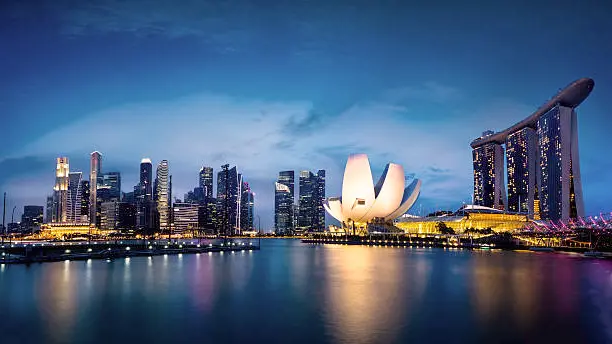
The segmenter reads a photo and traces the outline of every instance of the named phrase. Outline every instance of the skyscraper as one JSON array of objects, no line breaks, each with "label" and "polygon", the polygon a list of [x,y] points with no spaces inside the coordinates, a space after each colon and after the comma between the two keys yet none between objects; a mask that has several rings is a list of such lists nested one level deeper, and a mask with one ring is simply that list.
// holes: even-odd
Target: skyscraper
[{"label": "skyscraper", "polygon": [[323,204],[325,197],[325,170],[319,170],[316,175],[309,171],[301,171],[299,179],[299,211],[296,231],[302,233],[308,231],[319,231],[325,228],[325,216]]},{"label": "skyscraper", "polygon": [[88,180],[81,180],[81,194],[80,215],[81,219],[80,220],[81,223],[89,223],[89,218],[90,210],[89,212],[90,204],[90,184]]},{"label": "skyscraper", "polygon": [[[532,218],[557,221],[584,216],[584,209],[579,161],[576,107],[587,98],[594,86],[593,79],[583,78],[572,83],[558,93],[531,115],[513,126],[497,133],[490,132],[470,143],[474,153],[474,193],[475,203],[490,206],[490,195],[494,196],[493,205],[497,200],[498,170],[504,166],[499,164],[497,157],[503,152],[502,144],[506,145],[508,172],[508,208],[512,211],[527,212]],[[494,176],[493,188],[491,188],[491,176]]]},{"label": "skyscraper", "polygon": [[[503,147],[497,143],[491,143],[473,148],[474,185],[474,204],[497,209],[505,209],[505,198],[504,175],[504,154]],[[494,133],[491,131],[485,131],[482,137],[490,136]]]},{"label": "skyscraper", "polygon": [[240,227],[241,231],[254,231],[254,194],[250,188],[249,183],[243,181],[241,191],[240,216]]},{"label": "skyscraper", "polygon": [[148,158],[142,158],[140,165],[140,176],[139,183],[134,188],[134,196],[136,204],[136,226],[141,230],[148,230],[154,227],[153,220],[153,203],[152,168],[152,161]]},{"label": "skyscraper", "polygon": [[326,174],[325,170],[318,170],[317,175],[317,193],[318,199],[316,207],[317,220],[318,224],[315,230],[320,231],[324,231],[326,227],[325,214],[324,204],[326,197],[325,187],[326,185]]},{"label": "skyscraper", "polygon": [[110,172],[102,174],[102,185],[109,188],[108,195],[110,200],[119,201],[121,200],[121,176],[119,172]]},{"label": "skyscraper", "polygon": [[68,191],[68,195],[67,222],[74,223],[81,223],[81,205],[82,189],[81,191],[82,183],[82,172],[70,172],[69,175]]},{"label": "skyscraper", "polygon": [[133,230],[136,226],[136,208],[134,204],[126,202],[118,202],[117,205],[117,223],[116,228],[120,230]]},{"label": "skyscraper", "polygon": [[140,177],[139,182],[141,186],[143,191],[142,193],[143,197],[148,199],[152,199],[152,161],[148,158],[142,158],[140,165]]},{"label": "skyscraper", "polygon": [[293,234],[295,229],[294,212],[294,171],[281,171],[275,185],[275,231],[280,234]]},{"label": "skyscraper", "polygon": [[90,213],[89,218],[90,224],[98,225],[99,221],[98,211],[97,204],[98,206],[97,195],[97,188],[99,184],[99,176],[101,172],[101,164],[102,156],[99,151],[95,151],[91,153],[90,162],[90,199],[89,203],[90,207]]},{"label": "skyscraper", "polygon": [[159,215],[159,226],[162,231],[168,229],[169,217],[169,199],[170,195],[169,176],[169,169],[167,160],[163,160],[157,165],[156,178],[156,193],[157,211]]},{"label": "skyscraper", "polygon": [[293,234],[294,229],[293,208],[293,200],[290,189],[287,185],[275,182],[275,231],[277,234],[284,235]]},{"label": "skyscraper", "polygon": [[238,224],[237,222],[238,216],[237,212],[238,202],[238,177],[237,170],[235,166],[230,169],[228,164],[222,166],[222,171],[218,172],[217,183],[217,224],[219,227],[219,234],[224,235],[230,235],[234,234]]},{"label": "skyscraper", "polygon": [[512,212],[518,212],[533,215],[540,210],[534,210],[534,204],[536,187],[537,155],[537,134],[534,129],[526,127],[509,135],[506,141],[506,157],[508,188],[508,210]]},{"label": "skyscraper", "polygon": [[[301,233],[305,232],[311,229],[314,225],[313,220],[315,220],[316,208],[315,210],[317,196],[316,195],[318,188],[314,174],[309,171],[301,171],[299,175],[299,193],[298,200],[299,210],[297,220],[296,232]],[[318,227],[318,217],[316,220],[316,224]]]},{"label": "skyscraper", "polygon": [[22,227],[27,230],[31,230],[39,227],[43,222],[43,206],[25,205],[23,211],[21,223]]},{"label": "skyscraper", "polygon": [[56,172],[56,180],[54,190],[55,197],[57,201],[57,205],[55,211],[55,222],[65,223],[68,219],[68,196],[69,174],[69,163],[67,157],[57,157]]},{"label": "skyscraper", "polygon": [[584,207],[582,197],[582,187],[581,183],[578,153],[577,122],[577,116],[573,108],[557,104],[539,118],[537,123],[538,143],[540,154],[540,181],[539,185],[541,213],[543,218],[554,220],[573,218],[584,215]]},{"label": "skyscraper", "polygon": [[174,219],[173,222],[174,226],[173,228],[173,232],[180,233],[196,230],[199,228],[199,224],[198,205],[194,204],[186,203],[175,203],[173,206],[173,215]]},{"label": "skyscraper", "polygon": [[55,222],[55,215],[54,217],[55,211],[55,192],[53,195],[47,196],[46,200],[45,219],[45,223],[50,223]]},{"label": "skyscraper", "polygon": [[199,173],[199,187],[203,189],[204,195],[205,197],[209,198],[213,198],[213,168],[211,167],[202,167]]}]

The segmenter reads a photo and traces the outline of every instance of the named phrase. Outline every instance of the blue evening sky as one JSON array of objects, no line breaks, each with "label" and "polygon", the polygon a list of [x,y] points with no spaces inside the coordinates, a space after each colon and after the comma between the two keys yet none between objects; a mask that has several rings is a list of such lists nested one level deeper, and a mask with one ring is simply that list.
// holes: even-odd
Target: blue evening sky
[{"label": "blue evening sky", "polygon": [[266,229],[273,225],[273,183],[279,170],[327,169],[329,196],[340,195],[343,166],[349,153],[368,153],[376,178],[388,161],[398,162],[423,181],[421,199],[412,212],[457,208],[470,200],[472,191],[471,140],[487,129],[501,130],[526,117],[560,88],[583,76],[595,79],[594,93],[578,108],[581,164],[587,213],[612,212],[612,163],[608,141],[611,119],[606,103],[612,93],[612,45],[611,6],[599,1],[548,2],[432,1],[422,4],[399,1],[233,1],[113,0],[79,1],[58,0],[24,1],[5,0],[0,3],[0,137],[0,192],[8,192],[7,210],[17,206],[16,217],[25,204],[43,205],[54,184],[55,156],[69,156],[72,169],[89,173],[88,154],[96,149],[103,153],[103,171],[119,170],[123,175],[122,191],[131,191],[137,179],[140,158],[168,159],[177,197],[196,186],[198,169],[204,164],[218,169],[223,163],[237,165],[256,193],[256,208]]}]

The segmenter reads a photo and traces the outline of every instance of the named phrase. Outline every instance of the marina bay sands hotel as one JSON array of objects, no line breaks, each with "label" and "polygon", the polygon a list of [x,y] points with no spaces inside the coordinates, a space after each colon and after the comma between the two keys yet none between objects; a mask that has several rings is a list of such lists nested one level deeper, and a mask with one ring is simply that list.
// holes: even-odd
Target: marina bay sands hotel
[{"label": "marina bay sands hotel", "polygon": [[[556,221],[585,216],[580,174],[576,107],[586,99],[594,87],[594,80],[587,78],[581,78],[560,91],[555,96],[524,120],[500,132],[487,131],[471,143],[473,150],[474,184],[474,204],[525,214],[533,219],[551,220]],[[507,196],[505,186],[504,157],[507,169]]]}]

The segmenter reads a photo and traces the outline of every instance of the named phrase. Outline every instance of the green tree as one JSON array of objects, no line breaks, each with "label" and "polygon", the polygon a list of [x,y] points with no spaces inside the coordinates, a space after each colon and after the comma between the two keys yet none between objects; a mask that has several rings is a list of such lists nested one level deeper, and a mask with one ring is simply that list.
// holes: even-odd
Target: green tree
[{"label": "green tree", "polygon": [[442,234],[455,234],[455,231],[443,222],[441,221],[439,222],[438,222],[436,226],[438,231]]}]

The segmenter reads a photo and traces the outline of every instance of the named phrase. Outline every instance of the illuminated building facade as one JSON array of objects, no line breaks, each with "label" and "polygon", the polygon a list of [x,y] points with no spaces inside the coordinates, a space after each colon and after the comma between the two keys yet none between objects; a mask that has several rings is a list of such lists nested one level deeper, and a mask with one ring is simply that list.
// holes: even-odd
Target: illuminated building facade
[{"label": "illuminated building facade", "polygon": [[287,185],[276,182],[275,185],[275,231],[277,234],[286,235],[293,234],[293,200],[290,189]]},{"label": "illuminated building facade", "polygon": [[54,188],[54,196],[56,200],[55,213],[53,222],[65,223],[68,222],[68,197],[69,175],[69,162],[67,157],[59,157],[56,161],[56,180]]},{"label": "illuminated building facade", "polygon": [[323,205],[325,198],[325,170],[320,170],[315,174],[309,171],[301,171],[299,177],[299,211],[297,217],[297,223],[296,232],[321,231],[325,229],[325,211]]},{"label": "illuminated building facade", "polygon": [[293,234],[295,230],[295,215],[294,197],[295,175],[294,171],[281,171],[275,184],[275,232],[278,234],[284,234],[286,235]]},{"label": "illuminated building facade", "polygon": [[538,139],[540,155],[540,170],[541,178],[539,182],[541,214],[542,218],[555,220],[573,218],[584,215],[584,208],[583,204],[578,152],[577,123],[577,116],[573,108],[568,107],[557,104],[538,119]]},{"label": "illuminated building facade", "polygon": [[198,206],[197,204],[183,203],[175,203],[173,206],[173,233],[177,233],[177,234],[199,229],[199,223]]},{"label": "illuminated building facade", "polygon": [[509,213],[498,209],[475,205],[466,205],[451,215],[440,216],[424,217],[404,216],[397,219],[394,225],[406,233],[415,234],[440,234],[439,228],[439,224],[442,223],[448,228],[452,229],[457,234],[461,234],[468,230],[482,230],[489,229],[495,232],[505,232],[509,231],[520,230],[526,227],[530,221],[526,214]]},{"label": "illuminated building facade", "polygon": [[80,218],[81,216],[80,222],[85,223],[89,223],[90,195],[90,184],[88,180],[81,180],[81,195],[80,214]]},{"label": "illuminated building facade", "polygon": [[140,229],[151,229],[154,227],[153,220],[153,194],[152,171],[153,167],[150,158],[145,158],[141,160],[139,174],[139,183],[134,188],[134,195],[136,211],[136,226]]},{"label": "illuminated building facade", "polygon": [[100,203],[100,229],[105,230],[113,230],[117,228],[117,224],[119,216],[118,211],[118,202],[113,200],[114,201],[108,201]]},{"label": "illuminated building facade", "polygon": [[508,188],[508,211],[533,215],[535,213],[534,208],[534,202],[536,195],[536,174],[538,162],[537,145],[537,132],[531,128],[527,127],[510,134],[506,140],[506,157]]},{"label": "illuminated building facade", "polygon": [[382,224],[388,224],[408,211],[416,201],[420,192],[421,180],[415,179],[406,187],[406,179],[403,167],[399,164],[391,163],[387,164],[378,182],[374,185],[368,157],[364,154],[354,154],[349,156],[345,169],[342,185],[342,198],[336,197],[328,198],[324,206],[328,213],[342,223],[342,227],[346,228],[354,234],[362,234],[367,233],[369,225],[373,223]]},{"label": "illuminated building facade", "polygon": [[24,207],[21,222],[22,227],[28,230],[38,228],[42,225],[43,221],[43,207],[41,206],[26,205]]},{"label": "illuminated building facade", "polygon": [[121,199],[121,176],[119,172],[109,172],[102,175],[102,185],[108,188],[108,196],[109,200],[120,201]]},{"label": "illuminated building facade", "polygon": [[239,177],[235,166],[230,169],[228,164],[222,166],[222,170],[218,172],[217,183],[217,197],[216,201],[217,205],[217,216],[218,234],[225,235],[231,235],[235,233],[238,226],[239,196]]},{"label": "illuminated building facade", "polygon": [[[504,209],[505,202],[504,171],[504,149],[499,143],[490,143],[478,147],[473,150],[474,183],[474,204],[499,209]],[[483,133],[483,137],[493,134],[492,130]]]},{"label": "illuminated building facade", "polygon": [[240,213],[240,231],[250,231],[254,230],[254,194],[251,190],[248,182],[242,182],[241,194]]},{"label": "illuminated building facade", "polygon": [[199,174],[199,187],[202,188],[205,197],[209,198],[213,198],[213,167],[201,167]]},{"label": "illuminated building facade", "polygon": [[90,224],[98,226],[99,222],[99,216],[97,194],[97,188],[100,183],[99,179],[101,171],[101,164],[102,156],[99,152],[95,151],[90,154],[90,177],[89,181],[90,185],[90,203],[89,201],[90,209],[89,218]]},{"label": "illuminated building facade", "polygon": [[572,83],[558,93],[526,119],[505,130],[495,133],[490,132],[472,142],[474,161],[474,203],[486,206],[491,206],[482,190],[486,190],[486,178],[483,174],[487,167],[477,163],[487,147],[506,145],[506,154],[508,170],[508,210],[525,213],[531,218],[557,221],[584,216],[584,208],[579,160],[576,107],[587,98],[594,86],[593,79],[583,78]]},{"label": "illuminated building facade", "polygon": [[169,169],[167,160],[163,160],[157,165],[156,178],[156,199],[157,211],[159,215],[159,226],[162,231],[166,230],[168,228],[169,220],[169,209],[170,193],[169,178]]},{"label": "illuminated building facade", "polygon": [[82,189],[81,191],[82,183],[82,172],[70,172],[68,177],[69,181],[68,186],[67,219],[66,223],[67,222],[76,223],[81,223],[81,205]]}]

